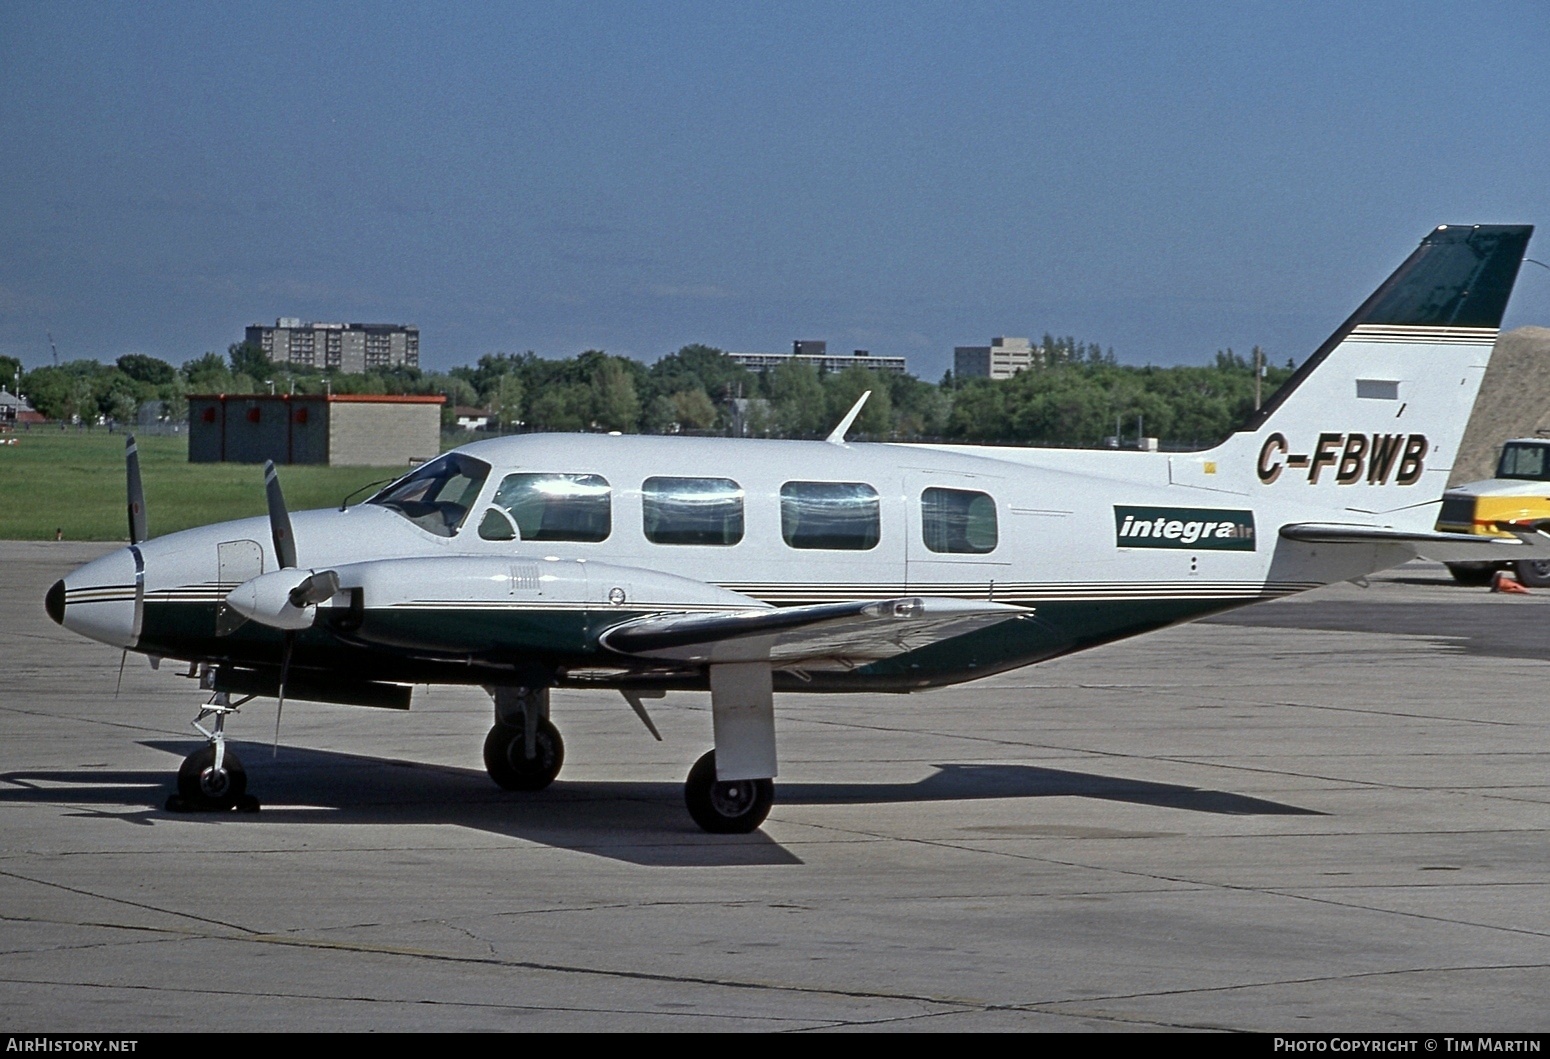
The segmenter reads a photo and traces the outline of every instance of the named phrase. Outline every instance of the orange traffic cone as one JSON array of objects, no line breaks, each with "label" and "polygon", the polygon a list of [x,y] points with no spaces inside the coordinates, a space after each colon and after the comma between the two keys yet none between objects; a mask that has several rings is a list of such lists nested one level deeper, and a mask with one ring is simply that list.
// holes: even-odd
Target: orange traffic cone
[{"label": "orange traffic cone", "polygon": [[1514,594],[1530,594],[1528,589],[1523,586],[1508,570],[1496,571],[1492,579],[1491,586],[1491,592]]}]

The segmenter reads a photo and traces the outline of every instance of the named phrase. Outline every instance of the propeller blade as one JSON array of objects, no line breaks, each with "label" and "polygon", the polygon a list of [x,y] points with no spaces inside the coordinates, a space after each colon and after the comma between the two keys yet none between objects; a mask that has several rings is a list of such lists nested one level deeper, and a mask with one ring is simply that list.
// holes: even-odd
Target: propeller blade
[{"label": "propeller blade", "polygon": [[127,506],[130,544],[135,545],[148,538],[146,519],[144,494],[142,485],[136,440],[133,435],[126,435]]},{"label": "propeller blade", "polygon": [[297,565],[296,551],[292,529],[278,477],[273,461],[265,461],[265,477],[266,495],[271,531],[276,554],[281,568],[291,568]]}]

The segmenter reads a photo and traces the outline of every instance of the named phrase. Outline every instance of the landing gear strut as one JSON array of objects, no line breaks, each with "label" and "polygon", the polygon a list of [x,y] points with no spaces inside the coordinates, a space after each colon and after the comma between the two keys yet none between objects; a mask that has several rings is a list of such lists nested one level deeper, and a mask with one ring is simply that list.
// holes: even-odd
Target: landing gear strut
[{"label": "landing gear strut", "polygon": [[703,755],[691,769],[685,783],[685,802],[692,819],[707,832],[721,834],[751,833],[765,821],[773,802],[773,778],[777,773],[772,674],[769,662],[730,662],[710,665],[708,674],[712,701],[712,717],[715,749]]},{"label": "landing gear strut", "polygon": [[685,785],[685,802],[691,816],[706,832],[722,834],[743,834],[756,830],[767,817],[773,803],[773,782],[769,778],[722,781],[717,779],[714,749],[703,755],[689,772]]},{"label": "landing gear strut", "polygon": [[496,720],[484,743],[483,753],[486,769],[492,780],[503,789],[518,791],[539,791],[549,786],[560,772],[564,758],[564,745],[558,729],[549,721],[549,689],[545,687],[518,686],[493,688]]},{"label": "landing gear strut", "polygon": [[[256,811],[259,807],[257,800],[246,794],[246,772],[236,754],[227,747],[224,732],[225,719],[253,697],[249,695],[233,704],[227,692],[216,692],[194,720],[193,726],[208,738],[209,744],[185,758],[178,772],[178,792],[168,798],[165,808],[170,811],[210,811],[221,812],[233,810]],[[215,718],[213,729],[206,729],[200,722],[211,716]]]}]

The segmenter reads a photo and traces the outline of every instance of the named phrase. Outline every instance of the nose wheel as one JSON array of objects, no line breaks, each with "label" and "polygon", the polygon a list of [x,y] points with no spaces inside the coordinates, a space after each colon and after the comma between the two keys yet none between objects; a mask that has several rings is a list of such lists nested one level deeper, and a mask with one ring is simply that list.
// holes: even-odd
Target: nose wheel
[{"label": "nose wheel", "polygon": [[[201,710],[192,725],[209,739],[209,743],[186,758],[180,767],[177,779],[177,793],[168,797],[165,809],[176,812],[222,812],[234,810],[255,811],[259,809],[258,801],[246,793],[247,781],[245,769],[236,755],[226,746],[224,728],[225,716],[236,712],[251,696],[232,704],[226,692],[217,692]],[[215,718],[213,729],[207,729],[199,722],[211,716]]]},{"label": "nose wheel", "polygon": [[700,827],[709,833],[726,834],[749,833],[757,829],[765,820],[773,804],[773,783],[771,779],[718,780],[713,750],[703,755],[691,769],[685,783],[685,802],[691,816]]},{"label": "nose wheel", "polygon": [[244,767],[235,754],[228,749],[221,755],[222,759],[218,764],[216,746],[207,746],[185,758],[178,774],[178,794],[187,809],[210,811],[224,811],[237,808],[245,800],[247,780]]}]

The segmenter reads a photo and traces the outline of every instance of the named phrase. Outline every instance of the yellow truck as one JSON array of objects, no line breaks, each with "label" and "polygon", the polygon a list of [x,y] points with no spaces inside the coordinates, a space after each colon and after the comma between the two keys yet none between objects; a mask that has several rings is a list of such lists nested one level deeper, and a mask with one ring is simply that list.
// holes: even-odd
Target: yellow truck
[{"label": "yellow truck", "polygon": [[[1463,484],[1444,492],[1436,530],[1492,536],[1510,536],[1499,523],[1550,519],[1550,438],[1521,438],[1505,442],[1494,478]],[[1479,585],[1488,584],[1497,569],[1512,570],[1523,585],[1534,587],[1550,587],[1550,560],[1523,560],[1514,562],[1474,562],[1446,564],[1454,579],[1460,584]]]}]

